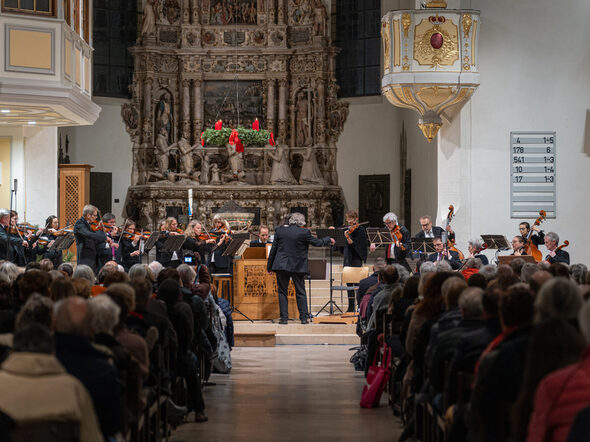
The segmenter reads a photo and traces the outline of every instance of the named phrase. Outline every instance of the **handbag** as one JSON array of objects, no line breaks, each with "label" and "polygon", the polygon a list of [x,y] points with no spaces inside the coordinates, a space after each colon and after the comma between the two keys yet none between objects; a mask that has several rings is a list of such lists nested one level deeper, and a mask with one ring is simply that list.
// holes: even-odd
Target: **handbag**
[{"label": "handbag", "polygon": [[219,314],[216,312],[212,324],[212,330],[217,340],[217,347],[215,352],[211,358],[212,365],[219,373],[226,374],[230,373],[232,365],[230,350],[227,340],[220,321]]},{"label": "handbag", "polygon": [[367,373],[365,386],[363,388],[360,404],[361,408],[371,408],[378,407],[381,396],[388,382],[391,375],[391,361],[389,347],[384,343],[381,348],[383,349],[383,356],[380,362],[377,361],[378,356],[381,352],[379,351],[375,352],[374,360]]}]

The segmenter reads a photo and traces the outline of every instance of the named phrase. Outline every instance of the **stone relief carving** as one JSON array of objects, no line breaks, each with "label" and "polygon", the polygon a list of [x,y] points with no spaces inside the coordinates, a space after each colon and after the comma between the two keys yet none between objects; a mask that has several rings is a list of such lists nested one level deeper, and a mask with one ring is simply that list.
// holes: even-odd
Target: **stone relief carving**
[{"label": "stone relief carving", "polygon": [[[132,183],[127,200],[128,209],[142,226],[151,226],[166,215],[166,206],[186,207],[186,190],[192,187],[198,217],[205,221],[213,209],[232,199],[244,207],[260,209],[261,221],[276,228],[292,207],[306,207],[311,226],[326,226],[332,223],[332,210],[343,202],[336,169],[337,141],[347,117],[349,107],[337,98],[338,87],[334,75],[336,49],[331,46],[325,0],[285,0],[268,2],[264,0],[146,0],[142,25],[136,47],[131,48],[136,66],[130,91],[132,95],[130,102],[122,106],[121,115],[131,139],[130,147],[133,159]],[[236,152],[234,146],[201,146],[201,131],[211,127],[221,117],[224,127],[248,126],[258,117],[261,128],[273,131],[277,146],[254,147],[246,145],[244,152]],[[277,48],[290,50],[277,53]]]}]

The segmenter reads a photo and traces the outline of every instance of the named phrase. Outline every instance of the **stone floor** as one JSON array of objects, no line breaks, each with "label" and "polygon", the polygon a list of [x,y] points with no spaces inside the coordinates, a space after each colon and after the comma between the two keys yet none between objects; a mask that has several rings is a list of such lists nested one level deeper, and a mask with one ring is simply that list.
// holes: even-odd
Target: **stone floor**
[{"label": "stone floor", "polygon": [[222,441],[291,442],[310,441],[396,441],[401,431],[400,421],[393,416],[384,396],[381,407],[376,409],[360,409],[359,402],[364,380],[362,373],[355,372],[348,360],[352,354],[348,346],[302,345],[289,345],[273,347],[250,347],[236,348],[232,351],[233,367],[231,375],[213,375],[211,381],[218,385],[205,387],[204,392],[209,422],[201,424],[183,424],[172,434],[171,441],[176,442],[203,441],[211,442]]}]

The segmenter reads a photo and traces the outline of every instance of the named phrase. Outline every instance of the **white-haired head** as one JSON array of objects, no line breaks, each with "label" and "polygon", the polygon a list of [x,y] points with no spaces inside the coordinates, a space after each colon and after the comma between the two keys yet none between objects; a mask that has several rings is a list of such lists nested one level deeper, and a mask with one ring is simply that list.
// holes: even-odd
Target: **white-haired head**
[{"label": "white-haired head", "polygon": [[305,216],[300,213],[296,212],[291,215],[291,216],[289,220],[289,224],[291,225],[304,226],[305,224]]}]

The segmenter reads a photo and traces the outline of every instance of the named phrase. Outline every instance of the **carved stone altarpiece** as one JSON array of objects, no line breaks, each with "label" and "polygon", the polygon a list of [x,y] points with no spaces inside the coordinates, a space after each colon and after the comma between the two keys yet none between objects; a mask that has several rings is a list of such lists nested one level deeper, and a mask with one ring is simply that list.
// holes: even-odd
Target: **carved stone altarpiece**
[{"label": "carved stone altarpiece", "polygon": [[[310,226],[328,226],[342,213],[343,197],[336,170],[337,141],[348,113],[348,104],[337,99],[338,86],[334,74],[337,49],[330,44],[326,7],[323,0],[150,0],[145,2],[141,34],[131,51],[135,59],[131,101],[122,107],[122,116],[133,143],[132,185],[129,189],[126,202],[126,215],[137,220],[142,227],[152,227],[165,216],[169,206],[188,214],[188,189],[192,189],[194,217],[206,222],[211,220],[214,210],[231,200],[246,208],[260,208],[261,222],[275,226],[292,207],[306,208]],[[245,147],[244,153],[230,155],[233,148],[201,146],[201,132],[222,118],[225,127],[250,126],[257,117],[263,129],[271,130],[282,150],[268,145],[264,147]],[[275,161],[283,161],[279,167],[272,168]]]}]

